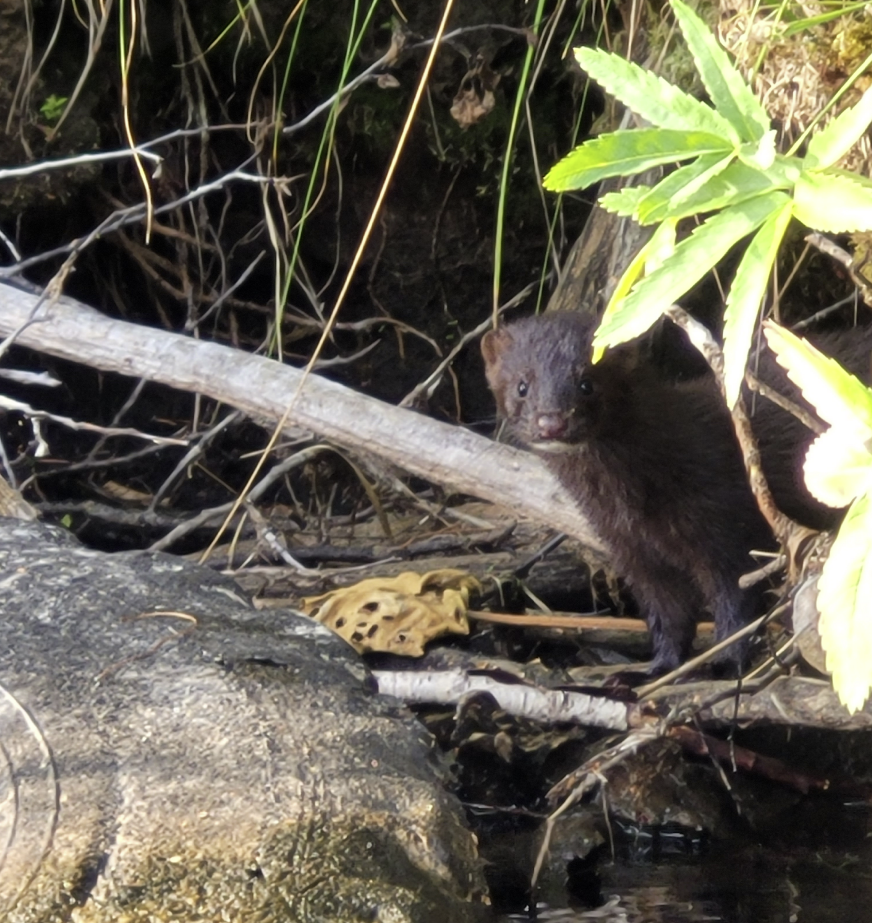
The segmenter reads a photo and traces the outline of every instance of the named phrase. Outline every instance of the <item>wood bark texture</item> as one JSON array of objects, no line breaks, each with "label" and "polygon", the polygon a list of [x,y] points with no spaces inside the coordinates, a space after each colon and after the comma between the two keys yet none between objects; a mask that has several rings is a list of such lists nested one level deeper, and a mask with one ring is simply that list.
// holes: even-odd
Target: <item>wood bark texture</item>
[{"label": "wood bark texture", "polygon": [[374,455],[395,466],[457,492],[473,495],[511,508],[516,514],[537,519],[573,536],[600,553],[604,545],[542,461],[533,454],[495,443],[468,431],[377,400],[313,374],[304,379],[301,371],[273,360],[249,354],[225,346],[109,318],[79,302],[66,297],[40,302],[39,296],[10,285],[0,284],[0,336],[15,335],[16,344],[106,371],[146,379],[186,391],[203,394],[261,418],[278,422],[291,403],[289,422],[312,431],[336,445]]}]

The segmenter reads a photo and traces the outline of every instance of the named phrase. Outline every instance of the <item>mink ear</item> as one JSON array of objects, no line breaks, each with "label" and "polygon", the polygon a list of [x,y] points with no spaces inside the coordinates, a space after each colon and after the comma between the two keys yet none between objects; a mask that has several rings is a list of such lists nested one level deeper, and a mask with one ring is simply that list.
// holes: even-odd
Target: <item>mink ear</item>
[{"label": "mink ear", "polygon": [[642,362],[641,351],[637,340],[629,342],[607,350],[601,362],[607,363],[610,368],[619,370],[626,373],[632,372],[640,366]]},{"label": "mink ear", "polygon": [[512,341],[511,333],[505,328],[500,328],[486,332],[481,341],[481,352],[487,366],[491,366],[496,365],[501,355],[505,353]]}]

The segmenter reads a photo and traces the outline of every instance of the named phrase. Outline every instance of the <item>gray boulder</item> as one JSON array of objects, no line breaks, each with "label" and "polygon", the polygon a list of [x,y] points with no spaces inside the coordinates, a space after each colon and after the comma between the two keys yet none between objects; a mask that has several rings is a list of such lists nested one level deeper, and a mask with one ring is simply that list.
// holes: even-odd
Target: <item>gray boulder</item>
[{"label": "gray boulder", "polygon": [[0,518],[0,888],[0,918],[9,923],[109,923],[143,921],[221,921],[261,923],[333,921],[465,921],[481,918],[484,889],[473,836],[464,825],[459,804],[443,790],[438,758],[426,734],[403,707],[373,693],[361,661],[346,644],[321,626],[290,611],[255,611],[228,578],[166,554],[105,554],[84,549],[67,532],[38,523]]}]

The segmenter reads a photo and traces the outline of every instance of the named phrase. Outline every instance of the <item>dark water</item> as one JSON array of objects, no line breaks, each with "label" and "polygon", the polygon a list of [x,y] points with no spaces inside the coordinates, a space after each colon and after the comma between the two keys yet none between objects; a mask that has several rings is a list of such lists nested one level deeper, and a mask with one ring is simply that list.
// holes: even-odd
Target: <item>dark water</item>
[{"label": "dark water", "polygon": [[632,840],[621,830],[615,842],[617,856],[612,856],[611,849],[603,846],[583,860],[570,861],[564,868],[554,863],[542,879],[536,915],[525,913],[519,904],[506,910],[500,920],[577,921],[597,920],[606,923],[685,923],[872,923],[872,815],[866,803],[856,803],[813,815],[818,821],[812,829],[807,816],[798,830],[783,824],[777,845],[764,846],[747,839],[717,843],[698,836],[642,831]]},{"label": "dark water", "polygon": [[704,858],[681,861],[671,860],[654,865],[619,861],[598,863],[600,902],[597,907],[572,899],[557,907],[558,898],[550,905],[542,900],[535,916],[520,913],[504,915],[501,920],[578,921],[598,920],[607,923],[696,923],[700,921],[722,921],[726,923],[872,923],[872,844],[864,845],[861,851],[788,854],[757,848],[733,852],[713,852]]}]

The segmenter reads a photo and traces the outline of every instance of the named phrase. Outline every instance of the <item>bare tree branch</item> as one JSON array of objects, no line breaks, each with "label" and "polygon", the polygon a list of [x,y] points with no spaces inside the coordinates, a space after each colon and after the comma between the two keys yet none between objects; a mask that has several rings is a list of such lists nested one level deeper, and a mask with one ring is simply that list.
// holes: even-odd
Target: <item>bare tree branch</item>
[{"label": "bare tree branch", "polygon": [[[290,421],[350,450],[373,454],[397,467],[461,493],[470,494],[510,507],[519,515],[532,517],[578,538],[594,551],[602,552],[605,547],[543,462],[531,453],[497,444],[471,432],[365,396],[315,375],[309,375],[290,416]],[[288,365],[212,343],[112,319],[68,297],[41,305],[31,323],[22,328],[39,300],[35,294],[0,283],[0,335],[7,336],[18,330],[15,342],[19,345],[111,372],[146,379],[191,392],[204,394],[258,417],[279,421],[299,386],[302,373]]]}]

